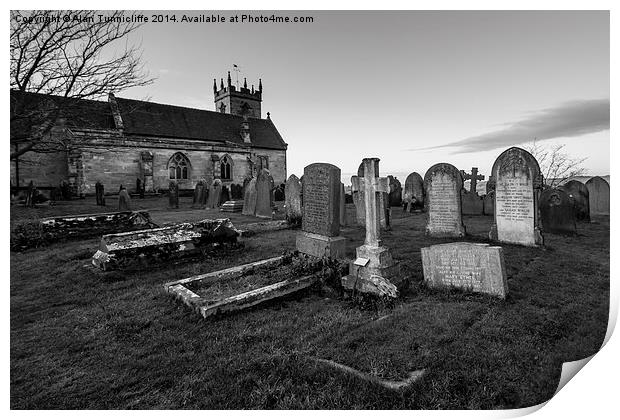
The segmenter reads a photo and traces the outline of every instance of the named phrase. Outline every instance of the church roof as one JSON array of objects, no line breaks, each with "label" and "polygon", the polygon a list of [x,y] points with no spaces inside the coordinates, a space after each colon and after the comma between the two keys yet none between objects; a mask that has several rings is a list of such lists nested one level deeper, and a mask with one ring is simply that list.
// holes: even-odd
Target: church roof
[{"label": "church roof", "polygon": [[[121,98],[116,98],[123,122],[125,133],[139,135],[228,142],[244,144],[240,134],[240,129],[243,118],[239,116],[217,112]],[[286,144],[275,127],[271,120],[250,118],[249,121],[251,142],[256,147],[275,149],[286,149]]]},{"label": "church roof", "polygon": [[[123,132],[128,135],[133,135],[210,141],[223,143],[228,142],[245,145],[240,134],[243,118],[239,116],[210,111],[116,97],[118,109],[123,121]],[[68,126],[77,128],[109,130],[115,128],[110,102],[80,99],[71,99],[63,107],[62,116],[66,118]],[[250,118],[249,123],[252,146],[262,148],[284,150],[288,147],[271,120]],[[24,118],[15,118],[13,105],[21,93],[11,90],[11,135],[22,133],[26,136],[30,126],[40,123],[40,119],[48,115],[49,111],[42,113],[24,112]],[[64,100],[62,97],[35,93],[24,93],[24,109],[31,111],[38,108],[49,110],[51,104],[57,104]]]}]

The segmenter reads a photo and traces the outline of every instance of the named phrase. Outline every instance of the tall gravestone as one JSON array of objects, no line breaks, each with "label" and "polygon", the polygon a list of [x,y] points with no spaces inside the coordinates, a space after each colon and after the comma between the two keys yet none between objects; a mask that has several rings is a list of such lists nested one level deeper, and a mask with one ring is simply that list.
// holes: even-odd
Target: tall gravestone
[{"label": "tall gravestone", "polygon": [[346,196],[344,184],[340,181],[340,200],[339,202],[340,206],[339,210],[340,214],[340,226],[345,228],[346,224]]},{"label": "tall gravestone", "polygon": [[340,168],[327,163],[315,163],[304,167],[303,186],[303,207],[302,230],[297,236],[296,241],[297,250],[303,253],[317,257],[341,258],[345,256],[345,238],[340,236]]},{"label": "tall gravestone", "polygon": [[421,211],[424,209],[424,184],[422,176],[416,172],[413,172],[406,177],[403,198],[406,205],[403,209],[408,212]]},{"label": "tall gravestone", "polygon": [[448,163],[439,163],[432,166],[426,173],[424,178],[425,194],[425,208],[427,215],[426,234],[435,237],[463,237],[467,233],[462,221],[461,196],[462,182],[462,178],[460,173],[457,168]]},{"label": "tall gravestone", "polygon": [[376,201],[380,196],[376,193],[384,193],[389,191],[389,179],[377,177],[379,158],[364,158],[362,164],[364,168],[364,178],[359,184],[359,191],[364,193],[366,216],[366,232],[364,244],[356,249],[356,259],[350,263],[348,275],[342,278],[341,283],[345,290],[362,292],[382,296],[397,297],[397,288],[403,284],[400,274],[400,266],[398,262],[393,260],[389,249],[382,245],[380,238],[380,229],[378,220],[375,214],[378,208]]},{"label": "tall gravestone", "polygon": [[541,193],[539,203],[541,223],[544,232],[567,234],[576,234],[576,229],[575,214],[573,204],[566,193],[560,189],[552,188],[548,188]]},{"label": "tall gravestone", "polygon": [[209,209],[214,209],[219,208],[221,202],[220,202],[222,191],[222,182],[218,177],[212,181],[211,186],[207,200],[207,205],[205,206]]},{"label": "tall gravestone", "polygon": [[131,200],[127,191],[122,185],[119,194],[118,205],[119,211],[130,211],[131,209]]},{"label": "tall gravestone", "polygon": [[169,207],[172,208],[179,208],[179,192],[178,185],[177,181],[173,180],[172,179],[169,183],[168,195],[169,201]]},{"label": "tall gravestone", "polygon": [[200,179],[196,184],[194,190],[192,207],[197,208],[204,209],[207,203],[208,189],[207,183],[205,179]]},{"label": "tall gravestone", "polygon": [[104,187],[102,183],[98,181],[97,181],[95,185],[96,199],[96,204],[99,206],[105,206],[105,202]]},{"label": "tall gravestone", "polygon": [[251,178],[246,184],[244,190],[244,203],[242,213],[243,215],[247,215],[254,216],[255,214],[257,198],[256,185],[256,178]]},{"label": "tall gravestone", "polygon": [[586,221],[590,221],[589,198],[589,192],[585,184],[577,180],[571,180],[560,187],[568,196],[573,206],[574,212],[577,220]]},{"label": "tall gravestone", "polygon": [[402,200],[402,186],[400,182],[396,177],[390,175],[388,176],[390,189],[389,194],[389,203],[390,207],[397,207],[401,206]]},{"label": "tall gravestone", "polygon": [[267,169],[262,169],[259,173],[256,180],[256,207],[255,214],[257,217],[268,218],[273,218],[273,212],[272,205],[273,201],[273,194],[272,189],[273,183],[273,179]]},{"label": "tall gravestone", "polygon": [[610,187],[606,180],[600,177],[596,176],[587,181],[586,184],[589,194],[589,200],[590,216],[606,216],[610,214]]},{"label": "tall gravestone", "polygon": [[296,225],[300,224],[302,219],[301,198],[301,183],[297,175],[291,174],[285,184],[285,210],[286,219],[289,224]]},{"label": "tall gravestone", "polygon": [[540,227],[540,221],[538,201],[542,184],[542,178],[538,162],[529,152],[517,147],[512,147],[501,153],[494,163],[492,173],[496,184],[495,189],[494,223],[491,229],[490,238],[502,242],[533,246],[543,245],[543,238]]}]

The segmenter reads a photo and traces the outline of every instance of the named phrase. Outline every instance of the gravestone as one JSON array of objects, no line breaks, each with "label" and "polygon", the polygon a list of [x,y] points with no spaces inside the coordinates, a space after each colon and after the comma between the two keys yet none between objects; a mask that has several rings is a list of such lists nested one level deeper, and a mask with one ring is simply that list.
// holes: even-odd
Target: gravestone
[{"label": "gravestone", "polygon": [[296,244],[297,250],[303,253],[317,257],[342,258],[345,254],[345,238],[340,236],[340,217],[339,213],[340,205],[340,168],[327,163],[315,163],[305,167],[302,186],[303,196],[303,206],[302,231],[296,236]]},{"label": "gravestone", "polygon": [[274,193],[274,201],[285,201],[285,184],[281,184],[275,188]]},{"label": "gravestone", "polygon": [[478,175],[478,167],[472,167],[471,174],[466,173],[464,170],[460,170],[463,180],[470,180],[470,189],[463,188],[461,191],[462,215],[482,215],[484,212],[484,205],[483,200],[477,193],[477,181],[484,180],[485,176],[483,175]]},{"label": "gravestone", "polygon": [[207,201],[206,208],[210,209],[214,209],[219,208],[221,202],[220,202],[222,190],[222,182],[218,177],[212,181],[211,186],[209,190]]},{"label": "gravestone", "polygon": [[606,180],[600,177],[596,176],[587,181],[586,184],[589,194],[589,202],[590,216],[608,216],[610,213],[610,187]]},{"label": "gravestone", "polygon": [[[364,191],[362,186],[365,172],[363,161],[358,168],[358,175],[351,177],[353,198],[356,209],[356,219],[359,226],[366,226],[365,218],[366,214]],[[376,192],[378,195],[375,201],[377,206],[376,216],[380,223],[380,227],[386,229],[390,229],[389,204],[389,190],[384,192]],[[376,162],[376,167],[374,172],[376,177],[379,177],[378,159]]]},{"label": "gravestone", "polygon": [[118,204],[119,211],[130,211],[131,209],[131,200],[129,195],[126,189],[121,185],[119,193]]},{"label": "gravestone", "polygon": [[206,180],[202,177],[197,183],[194,189],[192,208],[197,208],[204,209],[206,206],[208,198],[208,184]]},{"label": "gravestone", "polygon": [[494,176],[490,175],[485,187],[486,188],[486,192],[488,195],[491,191],[495,191],[496,185],[495,179]]},{"label": "gravestone", "polygon": [[417,172],[413,172],[408,175],[405,181],[404,193],[403,195],[404,205],[403,209],[408,212],[421,211],[424,209],[424,186],[423,179]]},{"label": "gravestone", "polygon": [[495,191],[491,190],[484,196],[483,201],[483,211],[485,215],[494,215],[495,195]]},{"label": "gravestone", "polygon": [[590,221],[589,198],[589,192],[585,184],[576,180],[571,180],[560,187],[568,196],[573,206],[575,216],[577,220],[586,221]]},{"label": "gravestone", "polygon": [[28,186],[25,199],[25,207],[35,207],[35,203],[36,189],[32,180],[31,180],[28,185]]},{"label": "gravestone", "polygon": [[345,228],[346,224],[346,196],[344,184],[341,181],[340,186],[340,206],[339,210],[340,216],[340,226]]},{"label": "gravestone", "polygon": [[226,202],[230,200],[230,192],[227,186],[226,185],[222,185],[222,189],[221,190],[219,204],[221,205]]},{"label": "gravestone", "polygon": [[427,215],[426,234],[435,237],[463,237],[467,233],[462,221],[461,196],[462,182],[462,178],[460,173],[457,168],[450,164],[446,163],[439,163],[432,166],[426,173],[424,178],[425,196],[425,208]]},{"label": "gravestone", "polygon": [[272,194],[273,179],[267,169],[262,169],[259,173],[256,180],[256,207],[255,214],[257,217],[268,218],[272,218],[273,214],[272,203],[273,203]]},{"label": "gravestone", "polygon": [[143,199],[145,197],[144,192],[144,186],[142,180],[139,178],[137,178],[136,181],[136,192],[139,194],[139,198]]},{"label": "gravestone", "polygon": [[543,245],[543,238],[540,227],[540,222],[538,200],[542,186],[542,178],[538,162],[529,152],[517,147],[512,147],[503,152],[494,162],[492,173],[496,183],[495,193],[494,222],[489,235],[492,240],[529,246],[536,246]]},{"label": "gravestone", "polygon": [[244,215],[249,215],[254,216],[255,214],[257,198],[256,183],[256,178],[252,178],[246,183],[244,190],[244,201],[242,213]]},{"label": "gravestone", "polygon": [[285,185],[285,201],[286,219],[289,224],[296,225],[301,224],[302,217],[301,200],[301,183],[299,179],[296,175],[292,174],[289,177]]},{"label": "gravestone", "polygon": [[562,190],[554,188],[548,188],[541,193],[539,202],[540,212],[540,217],[542,228],[544,232],[567,234],[576,234],[576,227],[574,207],[568,195]]},{"label": "gravestone", "polygon": [[169,192],[168,190],[169,206],[171,208],[179,208],[179,194],[178,185],[177,181],[173,180],[172,179],[169,183]]},{"label": "gravestone", "polygon": [[431,288],[457,288],[465,291],[483,293],[504,299],[508,291],[507,284],[507,278],[502,247],[496,246],[489,246],[488,244],[456,242],[421,248],[425,284]]},{"label": "gravestone", "polygon": [[243,198],[243,187],[239,184],[231,184],[230,188],[231,200],[242,200]]},{"label": "gravestone", "polygon": [[95,185],[96,201],[96,205],[101,206],[105,206],[104,186],[101,182],[97,181]]},{"label": "gravestone", "polygon": [[389,194],[389,203],[390,207],[397,207],[401,206],[402,202],[402,186],[399,180],[395,177],[388,175],[390,189]]},{"label": "gravestone", "polygon": [[360,192],[364,193],[366,214],[366,232],[364,245],[356,248],[356,260],[350,263],[348,275],[342,278],[341,283],[345,290],[355,291],[393,298],[397,297],[397,289],[404,283],[400,273],[400,264],[392,259],[389,249],[383,246],[380,239],[380,228],[378,220],[375,214],[378,208],[376,200],[380,197],[379,193],[389,192],[389,183],[388,178],[381,178],[377,176],[379,159],[375,158],[364,158],[362,164],[364,168],[364,177],[358,186]]}]

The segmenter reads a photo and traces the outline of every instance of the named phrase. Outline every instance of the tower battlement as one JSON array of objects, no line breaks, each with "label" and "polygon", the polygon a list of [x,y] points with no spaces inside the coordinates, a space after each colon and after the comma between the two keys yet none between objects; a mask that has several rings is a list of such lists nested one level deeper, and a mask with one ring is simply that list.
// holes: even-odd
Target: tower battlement
[{"label": "tower battlement", "polygon": [[247,80],[244,78],[243,86],[238,88],[232,82],[230,72],[228,72],[226,85],[223,78],[221,79],[219,89],[215,78],[213,88],[215,107],[216,111],[224,113],[242,116],[246,116],[250,118],[261,118],[262,82],[260,78],[258,89],[255,89],[253,84],[249,89],[247,84]]}]

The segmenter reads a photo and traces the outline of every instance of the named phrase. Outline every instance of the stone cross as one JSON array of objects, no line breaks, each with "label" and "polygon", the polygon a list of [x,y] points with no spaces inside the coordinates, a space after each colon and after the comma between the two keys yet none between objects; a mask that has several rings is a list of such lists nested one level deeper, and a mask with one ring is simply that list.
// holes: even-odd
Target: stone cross
[{"label": "stone cross", "polygon": [[468,174],[463,170],[460,171],[462,175],[464,180],[471,180],[470,183],[470,192],[472,193],[476,193],[476,189],[477,181],[481,181],[485,179],[485,175],[478,175],[478,168],[476,167],[472,167],[471,174]]},{"label": "stone cross", "polygon": [[375,175],[375,169],[377,158],[363,158],[364,170],[364,177],[361,181],[359,177],[353,180],[353,190],[357,191],[364,192],[366,216],[366,232],[365,245],[377,247],[380,246],[379,233],[379,229],[376,211],[377,211],[376,193],[389,193],[389,180],[387,177],[381,178]]}]

